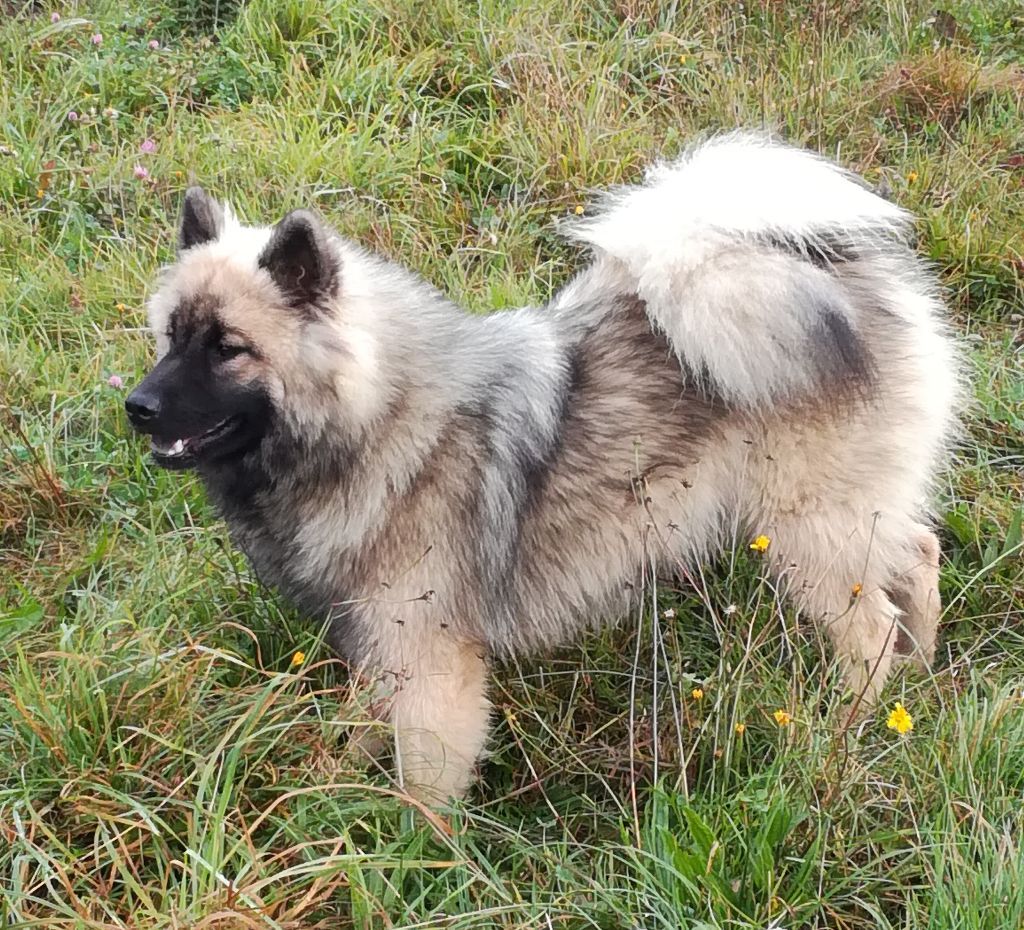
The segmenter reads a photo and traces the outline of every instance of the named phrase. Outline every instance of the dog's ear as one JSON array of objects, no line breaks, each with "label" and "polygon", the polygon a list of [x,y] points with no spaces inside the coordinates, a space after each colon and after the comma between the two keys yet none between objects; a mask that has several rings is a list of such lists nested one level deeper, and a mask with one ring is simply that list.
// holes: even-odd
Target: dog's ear
[{"label": "dog's ear", "polygon": [[214,240],[219,237],[224,225],[224,212],[222,207],[200,187],[194,186],[186,190],[179,229],[179,252]]},{"label": "dog's ear", "polygon": [[310,211],[296,210],[286,215],[274,228],[270,240],[259,257],[258,265],[268,271],[276,284],[294,307],[313,307],[336,294],[339,275],[338,260],[330,244],[328,233],[319,219]]}]

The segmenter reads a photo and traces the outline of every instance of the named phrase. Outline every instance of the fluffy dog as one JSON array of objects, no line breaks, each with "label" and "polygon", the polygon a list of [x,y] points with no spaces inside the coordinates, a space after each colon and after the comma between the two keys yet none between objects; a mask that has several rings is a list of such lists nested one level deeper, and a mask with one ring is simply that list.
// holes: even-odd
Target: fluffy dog
[{"label": "fluffy dog", "polygon": [[945,325],[936,283],[910,247],[911,217],[825,159],[748,135],[715,138],[651,172],[643,185],[613,192],[569,234],[590,249],[590,261],[546,306],[473,317],[416,276],[345,241],[308,211],[293,211],[272,227],[247,227],[197,187],[185,195],[177,262],[164,271],[148,307],[159,362],[125,402],[133,425],[152,437],[153,458],[163,467],[195,469],[257,573],[314,619],[327,620],[333,648],[377,676],[395,733],[400,776],[411,791],[439,800],[465,791],[488,731],[487,662],[561,644],[596,619],[619,617],[629,608],[644,559],[690,563],[710,557],[739,533],[771,537],[765,562],[797,606],[827,629],[848,685],[868,703],[876,698],[898,647],[927,667],[937,643],[939,545],[927,522],[929,491],[947,456],[961,393],[958,355]]}]

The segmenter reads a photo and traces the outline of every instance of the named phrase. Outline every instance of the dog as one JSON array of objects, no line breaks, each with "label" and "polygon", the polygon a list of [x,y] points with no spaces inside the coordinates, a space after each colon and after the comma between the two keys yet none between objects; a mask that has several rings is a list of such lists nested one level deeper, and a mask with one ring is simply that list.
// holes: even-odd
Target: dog
[{"label": "dog", "polygon": [[566,233],[590,252],[586,266],[544,306],[469,316],[421,278],[346,241],[311,212],[296,209],[271,227],[249,227],[198,187],[185,193],[176,262],[163,272],[147,307],[159,361],[124,403],[132,425],[152,440],[152,458],[166,469],[194,469],[257,573],[313,619],[324,621],[332,648],[373,675],[395,737],[400,783],[419,797],[440,802],[465,793],[488,735],[488,663],[562,644],[596,619],[621,617],[635,601],[640,567],[653,558],[665,567],[708,559],[737,538],[757,538],[767,567],[793,604],[827,630],[846,684],[867,705],[875,701],[898,652],[927,668],[934,657],[939,613],[939,543],[929,524],[934,482],[948,462],[963,392],[962,363],[931,271],[914,255],[910,215],[825,158],[761,137],[740,133],[711,138],[651,170],[641,185],[608,192],[595,210],[571,222]]}]

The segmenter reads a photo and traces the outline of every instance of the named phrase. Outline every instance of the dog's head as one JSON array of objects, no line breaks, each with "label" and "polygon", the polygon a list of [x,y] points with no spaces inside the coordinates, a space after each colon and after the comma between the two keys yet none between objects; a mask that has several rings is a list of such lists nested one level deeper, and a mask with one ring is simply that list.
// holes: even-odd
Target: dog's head
[{"label": "dog's head", "polygon": [[315,417],[316,407],[337,404],[345,351],[344,339],[333,319],[341,265],[339,246],[317,217],[306,211],[291,212],[274,227],[246,228],[200,188],[191,188],[186,194],[179,232],[179,259],[165,272],[149,306],[150,323],[157,341],[157,364],[124,402],[134,429],[151,437],[154,461],[168,469],[228,464],[258,447],[288,404],[305,406],[308,416]]}]

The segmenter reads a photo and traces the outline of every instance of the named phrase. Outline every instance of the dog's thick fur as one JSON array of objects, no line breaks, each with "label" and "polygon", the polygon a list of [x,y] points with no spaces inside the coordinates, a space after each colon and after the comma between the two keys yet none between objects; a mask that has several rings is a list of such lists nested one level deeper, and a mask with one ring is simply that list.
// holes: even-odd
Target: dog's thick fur
[{"label": "dog's thick fur", "polygon": [[178,261],[164,273],[149,309],[161,363],[128,402],[136,426],[155,435],[158,462],[195,467],[255,570],[314,618],[330,618],[331,642],[343,656],[378,674],[396,735],[400,774],[409,788],[435,800],[464,792],[488,733],[487,661],[560,644],[594,620],[619,616],[628,608],[643,559],[694,563],[736,538],[771,537],[766,563],[798,606],[828,631],[850,688],[874,700],[899,646],[927,668],[937,644],[939,546],[927,524],[929,491],[947,455],[961,394],[960,367],[933,280],[909,247],[910,217],[824,159],[749,135],[714,139],[650,173],[644,185],[615,192],[569,232],[592,252],[592,261],[546,306],[478,317],[465,314],[422,280],[338,237],[311,214],[298,210],[273,228],[245,226],[196,188],[186,198]]}]

